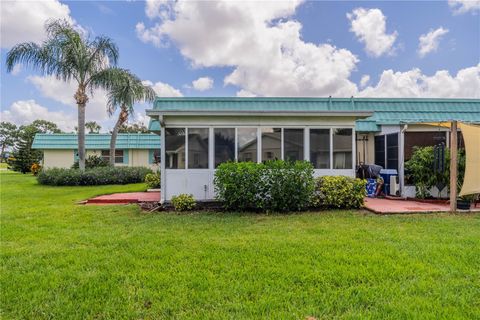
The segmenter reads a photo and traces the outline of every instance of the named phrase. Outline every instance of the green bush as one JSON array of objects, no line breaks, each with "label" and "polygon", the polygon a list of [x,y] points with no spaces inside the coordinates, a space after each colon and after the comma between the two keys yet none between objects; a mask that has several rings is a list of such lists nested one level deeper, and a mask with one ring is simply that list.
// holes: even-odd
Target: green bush
[{"label": "green bush", "polygon": [[[416,187],[416,196],[419,198],[424,198],[430,195],[429,190],[439,182],[449,188],[450,178],[450,152],[449,148],[445,148],[445,169],[443,173],[437,172],[434,168],[434,147],[428,146],[430,147],[414,147],[414,151],[410,160],[406,162],[405,167],[407,178],[413,181]],[[463,183],[465,168],[465,149],[459,149],[457,161],[458,165],[458,183],[461,187]]]},{"label": "green bush", "polygon": [[314,190],[313,167],[310,162],[305,161],[289,162],[278,160],[263,163],[243,162],[231,162],[223,163],[216,169],[214,181],[216,195],[218,200],[222,202],[225,208],[229,210],[247,210],[283,212],[288,211],[298,211],[308,207]]},{"label": "green bush", "polygon": [[[89,168],[104,167],[110,166],[110,164],[108,160],[97,155],[89,155],[85,160],[85,168]],[[75,161],[71,168],[74,169],[78,169],[79,167],[79,161]]]},{"label": "green bush", "polygon": [[158,171],[155,173],[150,173],[145,176],[145,182],[150,189],[160,188],[161,178],[160,174]]},{"label": "green bush", "polygon": [[323,176],[316,179],[316,185],[315,194],[312,201],[312,206],[322,208],[334,208],[353,209],[362,207],[364,203],[364,198],[366,195],[366,180],[365,180],[343,176]]},{"label": "green bush", "polygon": [[78,186],[97,185],[120,184],[138,183],[143,182],[147,174],[152,173],[151,169],[143,167],[116,167],[109,166],[105,167],[102,167],[87,169],[83,172],[78,169],[71,169],[55,168],[42,170],[37,177],[38,182],[43,185],[64,186]]},{"label": "green bush", "polygon": [[175,211],[189,211],[194,209],[195,207],[196,202],[192,194],[180,194],[176,196],[173,196],[171,200],[172,204],[174,207]]}]

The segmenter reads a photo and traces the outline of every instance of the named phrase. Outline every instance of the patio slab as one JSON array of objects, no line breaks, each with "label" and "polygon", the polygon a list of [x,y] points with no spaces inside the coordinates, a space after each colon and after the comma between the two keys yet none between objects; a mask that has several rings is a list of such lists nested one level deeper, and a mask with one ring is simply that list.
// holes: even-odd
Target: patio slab
[{"label": "patio slab", "polygon": [[[429,203],[410,200],[406,200],[398,199],[400,200],[377,198],[365,198],[365,208],[375,213],[385,214],[390,213],[416,213],[445,212],[449,212],[450,208],[449,204],[443,203]],[[473,205],[470,211],[480,212],[480,207],[474,208]]]},{"label": "patio slab", "polygon": [[125,204],[145,202],[160,202],[160,192],[132,192],[130,193],[118,193],[106,195],[98,196],[87,200],[85,204],[91,205],[91,204],[95,205],[116,204]]}]

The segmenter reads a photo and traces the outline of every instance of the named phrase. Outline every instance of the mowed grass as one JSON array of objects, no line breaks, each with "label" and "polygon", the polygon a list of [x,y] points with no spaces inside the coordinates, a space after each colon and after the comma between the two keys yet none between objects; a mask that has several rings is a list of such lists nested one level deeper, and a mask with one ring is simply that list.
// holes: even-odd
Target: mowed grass
[{"label": "mowed grass", "polygon": [[310,315],[318,319],[349,318],[431,319],[480,318],[480,216],[439,214],[399,216],[378,216],[359,211],[339,211],[282,215],[199,213],[185,214],[141,212],[137,206],[78,206],[75,202],[98,194],[146,189],[144,185],[85,187],[47,187],[38,185],[33,177],[14,173],[1,173],[1,303],[2,319],[142,319],[303,319]]}]

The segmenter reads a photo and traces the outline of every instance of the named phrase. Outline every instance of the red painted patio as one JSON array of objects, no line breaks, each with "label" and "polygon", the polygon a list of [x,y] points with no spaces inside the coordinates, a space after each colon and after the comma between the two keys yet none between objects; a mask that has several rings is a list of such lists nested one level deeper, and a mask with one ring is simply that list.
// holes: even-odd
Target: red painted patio
[{"label": "red painted patio", "polygon": [[[365,208],[373,212],[382,214],[393,213],[418,213],[441,212],[449,212],[450,210],[449,204],[445,203],[434,203],[422,202],[410,200],[405,200],[370,198],[365,198]],[[480,212],[480,207],[475,208],[473,206],[470,211]]]},{"label": "red painted patio", "polygon": [[87,200],[85,204],[91,205],[91,204],[95,205],[114,204],[125,204],[145,202],[160,202],[160,192],[132,192],[130,193],[119,193],[99,196]]}]

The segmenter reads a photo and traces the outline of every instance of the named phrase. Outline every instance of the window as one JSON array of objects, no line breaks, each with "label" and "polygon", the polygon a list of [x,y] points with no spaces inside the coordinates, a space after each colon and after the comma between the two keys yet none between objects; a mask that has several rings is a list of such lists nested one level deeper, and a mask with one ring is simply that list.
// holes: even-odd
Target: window
[{"label": "window", "polygon": [[188,128],[188,168],[203,169],[208,169],[209,140],[209,128]]},{"label": "window", "polygon": [[352,129],[333,129],[333,169],[353,169],[352,158]]},{"label": "window", "polygon": [[214,128],[214,136],[215,168],[219,165],[224,162],[231,161],[235,160],[235,128]]},{"label": "window", "polygon": [[262,128],[262,161],[281,159],[281,128]]},{"label": "window", "polygon": [[289,161],[304,160],[304,129],[284,129],[284,159]]},{"label": "window", "polygon": [[315,169],[330,169],[330,129],[310,129],[310,159]]},{"label": "window", "polygon": [[185,169],[185,128],[165,128],[165,152],[166,160],[165,167],[168,169]]},{"label": "window", "polygon": [[160,164],[161,162],[161,153],[160,149],[153,149],[155,150],[150,150],[151,154],[150,163],[153,164]]},{"label": "window", "polygon": [[375,136],[374,142],[375,158],[375,164],[380,166],[385,169],[385,137],[386,136],[382,135],[380,136]]},{"label": "window", "polygon": [[[115,163],[124,163],[124,150],[115,150]],[[107,161],[109,161],[110,150],[101,150],[101,158]]]},{"label": "window", "polygon": [[238,128],[238,161],[248,161],[257,162],[257,128]]},{"label": "window", "polygon": [[387,165],[386,169],[393,169],[398,170],[398,133],[393,133],[395,134],[390,134],[386,135],[386,149],[387,159],[386,157],[387,162],[386,165]]}]

